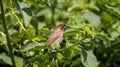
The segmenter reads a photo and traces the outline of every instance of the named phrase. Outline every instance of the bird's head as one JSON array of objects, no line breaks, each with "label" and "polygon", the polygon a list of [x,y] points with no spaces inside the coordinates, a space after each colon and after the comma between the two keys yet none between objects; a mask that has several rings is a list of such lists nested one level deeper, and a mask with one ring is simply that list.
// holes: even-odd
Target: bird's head
[{"label": "bird's head", "polygon": [[60,24],[55,28],[58,28],[64,31],[67,27],[68,26],[64,24]]}]

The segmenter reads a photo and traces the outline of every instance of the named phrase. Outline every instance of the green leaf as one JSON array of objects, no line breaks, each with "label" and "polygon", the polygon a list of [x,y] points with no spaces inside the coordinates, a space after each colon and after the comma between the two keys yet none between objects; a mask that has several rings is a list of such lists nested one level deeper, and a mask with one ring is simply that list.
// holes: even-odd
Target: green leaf
[{"label": "green leaf", "polygon": [[116,31],[112,31],[114,32],[111,32],[111,36],[112,38],[116,38],[119,37],[120,34]]},{"label": "green leaf", "polygon": [[108,38],[102,35],[98,34],[94,36],[96,37],[95,38],[99,39],[103,41],[107,44],[107,47],[110,47],[111,45],[111,43],[109,39],[106,39]]},{"label": "green leaf", "polygon": [[57,59],[61,61],[63,61],[63,57],[64,57],[61,53],[57,53]]},{"label": "green leaf", "polygon": [[[48,8],[44,8],[46,9],[43,9],[37,13],[36,14],[37,17],[42,16],[44,16],[49,19],[50,17],[51,19],[51,13],[49,9]],[[39,19],[41,19],[40,17]]]},{"label": "green leaf", "polygon": [[57,58],[56,60],[53,58],[50,64],[50,67],[59,67],[57,63],[58,63]]},{"label": "green leaf", "polygon": [[85,11],[87,12],[83,13],[82,17],[86,20],[92,25],[96,26],[96,27],[100,25],[101,21],[101,18],[97,15],[94,13],[90,11]]},{"label": "green leaf", "polygon": [[36,47],[41,47],[41,48],[45,47],[45,43],[32,42],[31,43],[21,46],[23,47],[19,50],[22,52],[23,52],[27,51]]},{"label": "green leaf", "polygon": [[69,10],[67,11],[74,13],[80,12],[81,11],[87,9],[89,5],[87,4],[85,0],[80,0],[72,2],[75,4],[67,9]]},{"label": "green leaf", "polygon": [[79,64],[81,61],[81,59],[79,58],[75,60],[75,62],[74,60],[70,66],[71,67],[72,67]]},{"label": "green leaf", "polygon": [[15,59],[16,67],[23,67],[23,58],[15,56]]},{"label": "green leaf", "polygon": [[116,41],[112,43],[111,49],[120,49],[120,45],[118,44],[120,44],[120,40],[118,41]]},{"label": "green leaf", "polygon": [[24,36],[24,34],[22,33],[16,32],[18,33],[14,33],[10,36],[12,37],[11,40],[16,43],[20,41]]},{"label": "green leaf", "polygon": [[[89,8],[97,11],[101,11],[100,10],[94,3],[91,3],[89,6]],[[94,2],[94,1],[93,0],[93,2]]]},{"label": "green leaf", "polygon": [[31,9],[30,11],[30,6],[28,4],[20,2],[17,2],[16,5],[16,9],[17,7],[22,14],[25,24],[26,27],[29,25],[33,15],[32,14]]},{"label": "green leaf", "polygon": [[104,6],[107,7],[109,9],[113,10],[113,12],[115,12],[120,15],[120,7],[114,7],[107,5]]},{"label": "green leaf", "polygon": [[82,60],[82,64],[86,67],[97,67],[97,60],[95,56],[92,51],[87,51],[83,49],[82,48],[81,60]]},{"label": "green leaf", "polygon": [[37,2],[33,0],[27,0],[27,2],[28,2],[33,6],[37,8],[39,8],[39,6],[38,2]]},{"label": "green leaf", "polygon": [[76,30],[69,30],[65,32],[64,35],[65,36],[74,36],[78,33],[80,32]]},{"label": "green leaf", "polygon": [[64,57],[69,58],[71,54],[71,50],[67,49],[65,50],[64,51]]},{"label": "green leaf", "polygon": [[[10,65],[12,65],[12,63],[11,58],[4,53],[1,53],[0,55],[0,59],[1,59],[6,63]],[[23,67],[23,58],[15,56],[14,55],[16,67]]]},{"label": "green leaf", "polygon": [[0,59],[1,59],[6,63],[10,65],[12,65],[11,58],[4,53],[1,53],[0,55]]},{"label": "green leaf", "polygon": [[25,11],[22,11],[22,13],[25,24],[26,27],[29,25],[32,18],[32,17],[28,15]]},{"label": "green leaf", "polygon": [[39,30],[40,34],[41,32],[46,34],[50,34],[50,31],[48,29],[44,28],[45,29],[41,29]]}]

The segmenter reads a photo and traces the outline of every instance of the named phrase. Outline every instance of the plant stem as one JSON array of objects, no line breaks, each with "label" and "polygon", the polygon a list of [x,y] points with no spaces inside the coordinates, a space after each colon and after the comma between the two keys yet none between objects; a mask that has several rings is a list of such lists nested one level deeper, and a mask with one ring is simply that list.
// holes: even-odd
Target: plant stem
[{"label": "plant stem", "polygon": [[9,54],[11,58],[12,62],[12,64],[13,66],[11,67],[16,67],[15,62],[14,56],[13,53],[11,44],[8,31],[7,28],[7,24],[6,23],[4,11],[3,7],[3,3],[2,0],[0,0],[1,10],[2,20],[3,26],[6,36],[7,41],[7,45],[9,49]]},{"label": "plant stem", "polygon": [[57,0],[51,0],[51,10],[52,14],[51,19],[51,23],[55,25],[54,17],[55,13],[56,1]]}]

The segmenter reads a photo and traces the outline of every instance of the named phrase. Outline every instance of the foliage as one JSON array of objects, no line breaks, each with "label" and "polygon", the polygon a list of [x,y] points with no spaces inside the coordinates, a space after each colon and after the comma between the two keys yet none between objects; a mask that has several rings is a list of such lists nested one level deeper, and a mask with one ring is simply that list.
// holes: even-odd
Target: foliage
[{"label": "foliage", "polygon": [[[67,66],[74,67],[108,67],[110,66],[115,67],[119,67],[120,65],[120,44],[120,0],[67,0],[2,0],[3,2],[4,9],[5,13],[5,17],[9,34],[10,41],[13,48],[14,55],[16,67],[48,67],[69,67]],[[11,58],[10,58],[7,44],[6,35],[4,31],[2,23],[3,23],[1,15],[3,14],[0,10],[0,61],[0,66],[12,66]],[[50,46],[46,43],[50,34],[55,27],[61,23],[63,23],[69,26],[71,28],[66,29],[63,35],[64,39],[60,45],[56,46],[56,50],[52,50]],[[45,49],[48,48],[49,52],[45,54],[44,53],[44,49]]]}]

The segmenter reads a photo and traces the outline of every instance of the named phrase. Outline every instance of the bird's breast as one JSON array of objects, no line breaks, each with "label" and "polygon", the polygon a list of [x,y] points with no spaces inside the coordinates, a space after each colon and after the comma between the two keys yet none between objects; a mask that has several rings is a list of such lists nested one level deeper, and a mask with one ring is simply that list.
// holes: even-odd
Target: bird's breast
[{"label": "bird's breast", "polygon": [[63,37],[62,39],[63,33],[61,33],[59,37],[51,44],[52,48],[55,49],[55,46],[60,43],[63,39]]}]

